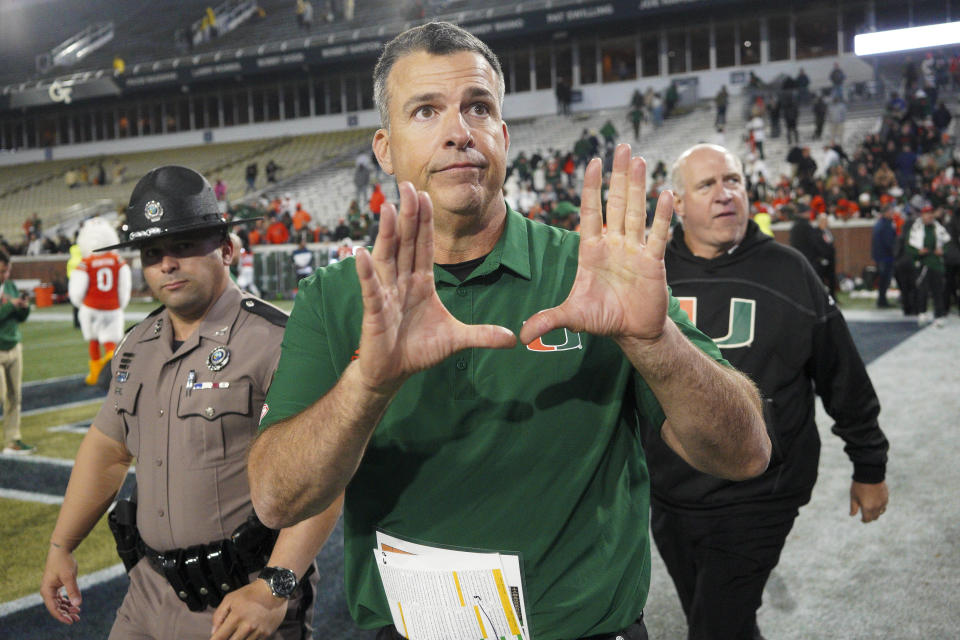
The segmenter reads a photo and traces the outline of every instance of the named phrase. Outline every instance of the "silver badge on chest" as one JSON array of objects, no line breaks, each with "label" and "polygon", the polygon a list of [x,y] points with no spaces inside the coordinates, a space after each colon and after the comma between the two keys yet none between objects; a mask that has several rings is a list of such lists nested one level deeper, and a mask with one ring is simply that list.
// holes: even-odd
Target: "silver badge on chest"
[{"label": "silver badge on chest", "polygon": [[230,351],[226,347],[220,346],[213,349],[208,356],[207,361],[208,368],[212,371],[220,371],[227,365],[230,359]]}]

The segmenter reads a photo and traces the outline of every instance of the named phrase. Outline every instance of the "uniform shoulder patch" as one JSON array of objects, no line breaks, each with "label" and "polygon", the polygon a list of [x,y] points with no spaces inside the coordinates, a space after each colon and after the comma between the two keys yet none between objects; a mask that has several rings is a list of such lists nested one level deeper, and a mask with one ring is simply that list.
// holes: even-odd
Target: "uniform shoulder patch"
[{"label": "uniform shoulder patch", "polygon": [[288,318],[288,314],[282,310],[257,298],[251,297],[244,297],[241,303],[241,308],[246,311],[262,317],[272,324],[282,327],[286,326]]}]

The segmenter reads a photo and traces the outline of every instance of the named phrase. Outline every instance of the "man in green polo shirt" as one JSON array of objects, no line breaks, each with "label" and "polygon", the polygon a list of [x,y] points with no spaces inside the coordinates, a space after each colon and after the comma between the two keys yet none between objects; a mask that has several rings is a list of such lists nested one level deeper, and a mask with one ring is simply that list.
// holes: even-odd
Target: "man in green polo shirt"
[{"label": "man in green polo shirt", "polygon": [[497,58],[481,41],[449,23],[431,23],[406,31],[387,45],[375,72],[375,93],[383,125],[372,142],[381,167],[399,181],[400,207],[384,204],[377,244],[302,281],[248,468],[256,511],[268,526],[283,526],[318,512],[345,492],[345,576],[348,607],[361,628],[381,627],[378,639],[398,638],[373,555],[376,531],[429,546],[520,555],[529,631],[539,640],[646,638],[642,617],[650,576],[648,473],[637,430],[642,421],[652,423],[683,457],[702,470],[732,479],[752,477],[765,469],[770,449],[755,388],[743,375],[723,365],[716,347],[691,325],[667,290],[662,259],[673,205],[669,192],[660,199],[649,240],[645,240],[645,164],[622,144],[615,156],[604,230],[601,212],[601,166],[596,158],[586,169],[581,212],[582,236],[529,221],[506,207],[502,193],[509,136],[501,115],[504,81]]},{"label": "man in green polo shirt", "polygon": [[31,454],[35,452],[35,446],[24,443],[21,438],[20,423],[22,372],[23,361],[20,324],[26,320],[30,312],[30,305],[25,293],[21,293],[10,277],[10,260],[8,255],[0,249],[0,402],[3,406],[4,438],[3,453],[17,455]]}]

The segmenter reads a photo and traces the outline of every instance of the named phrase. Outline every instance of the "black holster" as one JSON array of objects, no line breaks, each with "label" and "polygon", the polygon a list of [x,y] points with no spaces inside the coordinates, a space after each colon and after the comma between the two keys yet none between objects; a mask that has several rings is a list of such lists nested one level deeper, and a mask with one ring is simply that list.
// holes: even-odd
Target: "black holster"
[{"label": "black holster", "polygon": [[128,573],[139,561],[143,556],[143,552],[136,520],[137,506],[137,486],[135,479],[123,486],[118,494],[116,503],[108,515],[108,525],[115,540],[118,554]]}]

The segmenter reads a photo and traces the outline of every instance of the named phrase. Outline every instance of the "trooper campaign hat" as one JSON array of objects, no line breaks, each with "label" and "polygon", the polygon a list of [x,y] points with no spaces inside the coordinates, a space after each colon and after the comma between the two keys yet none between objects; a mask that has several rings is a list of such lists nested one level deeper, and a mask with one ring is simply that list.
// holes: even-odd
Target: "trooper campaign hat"
[{"label": "trooper campaign hat", "polygon": [[186,167],[171,165],[152,169],[134,187],[126,212],[126,223],[121,230],[128,238],[124,242],[96,249],[101,251],[124,247],[137,247],[142,243],[152,239],[185,232],[225,229],[232,225],[252,222],[261,218],[250,218],[228,222],[223,219],[212,187],[200,173]]}]

